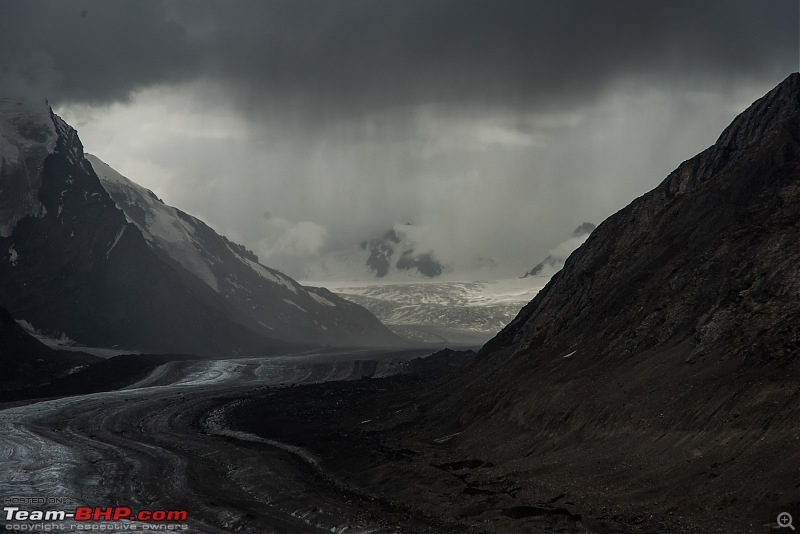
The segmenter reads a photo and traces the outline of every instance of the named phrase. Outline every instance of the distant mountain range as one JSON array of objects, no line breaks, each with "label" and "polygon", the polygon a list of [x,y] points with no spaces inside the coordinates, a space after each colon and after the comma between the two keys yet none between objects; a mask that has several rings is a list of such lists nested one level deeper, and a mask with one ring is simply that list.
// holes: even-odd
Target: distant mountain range
[{"label": "distant mountain range", "polygon": [[76,132],[43,104],[0,99],[0,302],[13,316],[54,337],[65,336],[81,344],[148,351],[179,352],[218,356],[268,352],[295,345],[392,346],[402,342],[368,311],[321,288],[304,287],[285,275],[260,264],[255,254],[221,236],[198,219],[163,203],[150,191],[125,178],[95,156],[86,156]]},{"label": "distant mountain range", "polygon": [[423,245],[426,228],[408,223],[395,225],[375,238],[363,241],[351,247],[327,252],[307,266],[303,273],[302,278],[310,280],[346,280],[355,279],[366,280],[370,279],[391,280],[416,280],[435,279],[452,270],[451,266],[441,261],[436,251]]},{"label": "distant mountain range", "polygon": [[426,277],[433,278],[441,275],[445,267],[435,259],[432,251],[417,252],[412,245],[403,242],[408,240],[408,235],[402,228],[398,231],[393,228],[380,238],[361,243],[360,248],[370,253],[365,263],[378,278],[384,277],[392,269],[414,272]]},{"label": "distant mountain range", "polygon": [[[299,279],[325,281],[368,281],[373,280],[391,284],[408,282],[412,283],[439,280],[457,281],[472,280],[495,280],[508,278],[512,273],[489,257],[477,256],[455,260],[447,253],[430,244],[430,228],[409,223],[397,224],[374,237],[349,246],[327,251],[308,261],[303,268],[298,269]],[[584,222],[574,229],[570,236],[548,252],[545,258],[521,276],[549,277],[562,268],[568,255],[582,244],[595,227],[592,223]]]},{"label": "distant mountain range", "polygon": [[367,308],[391,329],[409,339],[429,343],[444,343],[450,346],[476,346],[485,343],[514,318],[519,311],[544,284],[545,280],[538,278],[514,278],[494,281],[405,281],[401,283],[365,283],[354,282],[332,283],[331,290],[343,297]]}]

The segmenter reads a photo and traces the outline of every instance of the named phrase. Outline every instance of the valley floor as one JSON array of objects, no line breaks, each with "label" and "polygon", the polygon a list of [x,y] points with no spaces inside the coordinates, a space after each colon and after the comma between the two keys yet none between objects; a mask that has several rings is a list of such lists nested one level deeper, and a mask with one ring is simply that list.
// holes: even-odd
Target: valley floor
[{"label": "valley floor", "polygon": [[[407,360],[423,352],[386,353],[362,352],[312,353],[279,357],[212,361],[177,361],[160,366],[145,378],[123,390],[41,401],[0,404],[0,496],[63,497],[77,506],[127,506],[135,509],[187,509],[189,532],[297,533],[561,532],[768,532],[776,511],[748,504],[747,473],[776,461],[774,456],[738,457],[739,464],[717,464],[713,457],[692,457],[689,438],[618,434],[598,443],[553,444],[524,457],[515,453],[526,436],[504,433],[508,446],[490,450],[459,442],[457,426],[431,416],[421,394],[443,369],[431,368],[419,375],[397,374]],[[748,443],[744,450],[774,450],[775,455],[789,454],[785,443]],[[713,503],[701,489],[717,476]],[[654,444],[673,452],[672,457],[652,452]],[[753,488],[751,496],[764,500],[764,488]]]},{"label": "valley floor", "polygon": [[[403,510],[418,520],[460,532],[529,533],[549,532],[642,533],[745,533],[774,531],[777,514],[785,510],[800,515],[800,501],[786,507],[800,487],[788,477],[764,482],[758,472],[773,472],[778,465],[794,466],[796,436],[780,439],[769,433],[738,432],[732,427],[722,435],[700,432],[674,432],[671,436],[655,429],[642,433],[612,432],[604,439],[566,437],[557,439],[522,456],[515,452],[529,439],[516,430],[503,433],[499,426],[484,431],[502,434],[484,437],[508,445],[489,449],[461,442],[457,424],[444,423],[414,390],[418,386],[430,391],[431,386],[402,376],[378,380],[321,384],[261,392],[249,396],[230,411],[229,425],[267,439],[302,445],[315,453],[321,467],[345,487]],[[713,445],[720,438],[737,441],[726,449]],[[709,447],[695,445],[705,439]]]},{"label": "valley floor", "polygon": [[[274,358],[209,361],[180,361],[163,365],[145,379],[122,390],[40,401],[10,403],[0,406],[0,493],[3,497],[60,498],[74,506],[123,506],[138,510],[187,510],[190,533],[392,532],[407,519],[405,512],[340,486],[315,464],[313,458],[296,447],[225,430],[224,409],[255,393],[268,391],[270,386],[354,379],[396,373],[401,360],[419,356],[421,352],[381,353],[364,351],[343,353],[311,353]],[[8,528],[30,527],[34,522],[14,522],[2,517],[0,523]],[[425,522],[415,522],[407,531],[420,533],[431,530]],[[66,522],[65,529],[77,527],[75,523]]]}]

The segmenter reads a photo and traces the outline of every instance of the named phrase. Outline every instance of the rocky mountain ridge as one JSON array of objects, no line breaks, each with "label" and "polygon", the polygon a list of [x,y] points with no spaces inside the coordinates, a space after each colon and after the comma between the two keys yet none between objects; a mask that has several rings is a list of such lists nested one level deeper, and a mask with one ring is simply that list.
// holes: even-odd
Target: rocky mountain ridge
[{"label": "rocky mountain ridge", "polygon": [[27,199],[22,209],[0,206],[4,231],[0,236],[0,304],[38,329],[55,337],[63,335],[85,345],[165,352],[179,352],[218,356],[267,352],[307,344],[384,346],[402,342],[367,311],[320,288],[305,288],[283,274],[259,264],[255,256],[221,236],[199,220],[166,205],[148,191],[121,176],[96,158],[86,159],[77,132],[45,106],[4,102],[0,115],[3,151],[0,162],[0,185],[6,198]]},{"label": "rocky mountain ridge", "polygon": [[[446,510],[451,518],[468,518],[472,525],[495,525],[497,532],[541,530],[545,518],[552,518],[564,531],[747,532],[773,527],[778,512],[800,509],[797,475],[800,465],[797,424],[800,414],[800,174],[800,74],[794,73],[735,119],[713,146],[683,163],[658,186],[600,224],[529,304],[455,377],[419,392],[391,420],[374,427],[383,436],[393,436],[404,450],[427,451],[404,470],[403,498],[430,512]],[[426,466],[442,458],[494,467],[459,471],[473,496],[453,503],[452,478],[437,479]],[[363,484],[378,485],[402,475],[372,464],[361,473]]]},{"label": "rocky mountain ridge", "polygon": [[[565,331],[593,332],[591,353],[604,349],[626,354],[671,343],[690,341],[693,356],[708,354],[721,345],[729,346],[737,356],[759,359],[789,355],[797,340],[787,328],[789,316],[774,311],[780,307],[794,316],[800,287],[794,241],[797,234],[798,146],[800,115],[800,75],[795,73],[734,120],[713,146],[682,164],[657,187],[602,223],[567,261],[565,267],[487,348],[485,352],[518,343],[561,350],[580,350],[580,344],[563,337]],[[742,332],[742,316],[756,313],[767,323],[757,331]],[[637,319],[624,324],[613,317],[612,310],[637,311]],[[785,334],[775,339],[790,348],[777,348],[761,331]]]},{"label": "rocky mountain ridge", "polygon": [[535,265],[532,269],[524,274],[523,277],[534,276],[550,276],[562,268],[566,259],[588,236],[596,227],[593,223],[583,222],[573,231],[571,237],[561,243],[546,256],[544,260]]}]

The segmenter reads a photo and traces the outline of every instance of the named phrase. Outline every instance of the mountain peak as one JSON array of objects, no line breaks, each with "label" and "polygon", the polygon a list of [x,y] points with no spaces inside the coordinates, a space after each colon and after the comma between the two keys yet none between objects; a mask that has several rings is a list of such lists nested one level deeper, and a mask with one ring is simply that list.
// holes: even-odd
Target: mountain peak
[{"label": "mountain peak", "polygon": [[746,160],[754,153],[768,154],[777,161],[792,157],[783,153],[785,147],[794,143],[786,140],[797,137],[798,125],[800,121],[800,74],[793,73],[736,117],[728,127],[724,129],[715,144],[691,159],[686,161],[670,174],[657,189],[648,194],[661,198],[660,207],[664,207],[672,200],[697,188],[714,178],[725,181],[731,176],[742,176],[735,170],[742,165],[749,165]]},{"label": "mountain peak", "polygon": [[[785,357],[790,343],[779,336],[763,336],[762,332],[782,331],[786,318],[800,314],[795,301],[783,295],[796,294],[798,256],[796,247],[798,206],[797,167],[800,156],[800,74],[794,73],[743,112],[727,127],[716,144],[681,164],[663,183],[599,225],[585,244],[570,255],[563,268],[503,333],[487,346],[491,351],[526,339],[531,347],[548,345],[567,354],[576,343],[580,330],[589,353],[631,354],[686,342],[690,356],[724,353],[758,360]],[[639,310],[622,320],[622,310]],[[758,321],[746,315],[757,308]],[[564,343],[556,348],[557,338]]]},{"label": "mountain peak", "polygon": [[137,350],[190,353],[204,355],[229,355],[275,351],[289,345],[392,346],[403,343],[369,312],[322,289],[304,287],[282,273],[259,264],[255,255],[217,234],[203,222],[162,202],[150,191],[130,181],[93,156],[85,154],[77,132],[42,102],[31,106],[0,100],[0,259],[0,305],[49,334],[63,333],[80,343],[95,346],[118,346]]},{"label": "mountain peak", "polygon": [[2,98],[0,102],[0,188],[4,192],[0,198],[0,238],[9,236],[17,222],[26,216],[40,214],[42,205],[37,196],[37,192],[41,183],[44,159],[56,149],[58,135],[47,105],[44,101],[26,99]]},{"label": "mountain peak", "polygon": [[[594,481],[601,462],[627,467],[606,477],[611,485],[598,493],[603,499],[609,491],[632,497],[637,506],[662,507],[664,496],[692,487],[685,509],[695,505],[699,495],[721,522],[738,514],[726,531],[745,532],[753,529],[732,494],[748,495],[751,487],[773,486],[788,496],[796,487],[797,457],[775,465],[772,451],[788,448],[788,436],[795,437],[798,410],[796,382],[800,372],[800,247],[800,186],[800,75],[795,73],[737,117],[715,145],[682,164],[665,182],[604,221],[509,325],[481,349],[476,359],[451,381],[439,384],[427,397],[417,394],[435,439],[445,421],[459,451],[496,451],[492,463],[508,462],[540,481],[552,480],[562,492],[565,462]],[[653,478],[632,491],[628,471],[649,472]],[[771,506],[781,508],[769,496],[753,504],[749,516],[754,518]],[[717,470],[710,478],[707,465],[718,467],[734,458],[728,475]],[[650,531],[676,531],[686,526],[661,524]],[[732,484],[722,491],[718,482],[728,476]],[[655,490],[651,480],[671,480]],[[702,468],[686,468],[702,457]],[[653,468],[652,457],[665,460]],[[574,487],[586,488],[582,479]]]},{"label": "mountain peak", "polygon": [[763,97],[757,100],[734,120],[721,134],[715,146],[729,150],[741,150],[761,141],[770,132],[792,121],[796,123],[800,112],[800,73],[796,72],[791,74]]}]

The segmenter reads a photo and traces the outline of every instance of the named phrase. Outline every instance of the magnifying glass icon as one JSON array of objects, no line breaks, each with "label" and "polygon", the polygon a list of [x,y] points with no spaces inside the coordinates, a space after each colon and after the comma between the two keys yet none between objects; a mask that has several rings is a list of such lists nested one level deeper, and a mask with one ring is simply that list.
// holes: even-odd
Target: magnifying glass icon
[{"label": "magnifying glass icon", "polygon": [[796,529],[793,525],[793,519],[791,514],[787,512],[781,512],[777,517],[777,523],[780,528],[789,528],[793,531]]}]

